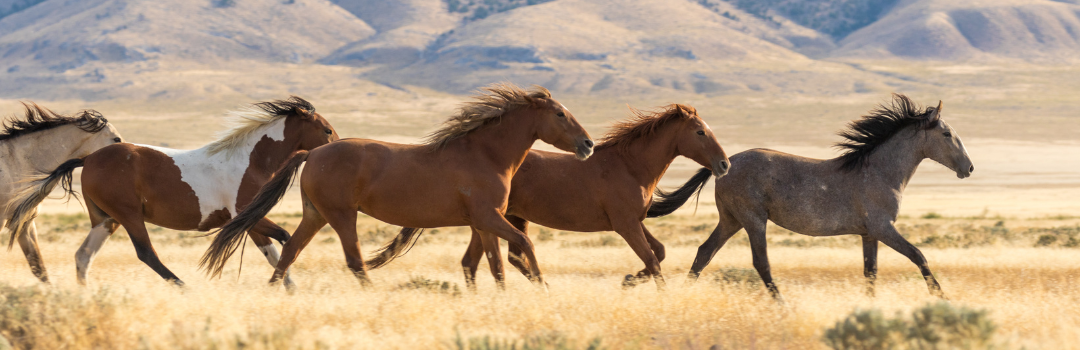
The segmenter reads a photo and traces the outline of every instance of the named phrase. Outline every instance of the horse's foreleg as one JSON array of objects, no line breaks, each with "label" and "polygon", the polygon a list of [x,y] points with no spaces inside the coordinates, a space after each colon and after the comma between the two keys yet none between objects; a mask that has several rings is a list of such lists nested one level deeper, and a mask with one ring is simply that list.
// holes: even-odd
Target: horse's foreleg
[{"label": "horse's foreleg", "polygon": [[489,263],[489,268],[500,290],[505,290],[505,272],[502,260],[501,251],[499,243],[499,239],[497,236],[481,231],[473,230],[479,234],[487,259]]},{"label": "horse's foreleg", "polygon": [[[276,267],[280,259],[280,254],[269,237],[276,235],[280,235],[284,230],[266,218],[264,218],[249,230],[249,235],[258,248],[267,260],[271,267]],[[287,270],[284,276],[284,283],[287,289],[295,286]],[[289,235],[285,233],[286,238]]]},{"label": "horse's foreleg", "polygon": [[869,297],[874,297],[875,293],[875,283],[877,276],[877,263],[878,241],[868,235],[862,236],[862,240],[864,259],[864,275],[867,280],[867,287],[866,292]]},{"label": "horse's foreleg", "polygon": [[[532,278],[529,265],[525,259],[521,248],[513,244],[508,244],[508,254],[507,258],[509,263],[520,271],[523,275],[531,280]],[[506,219],[516,228],[528,237],[528,221],[515,216],[506,216]]]},{"label": "horse's foreleg", "polygon": [[479,262],[484,252],[484,248],[480,234],[475,228],[473,228],[470,242],[461,262],[467,287],[471,291],[475,291],[476,287],[475,276]]},{"label": "horse's foreleg", "polygon": [[[45,267],[37,240],[36,229],[36,224],[32,220],[27,228],[27,232],[18,238],[18,242],[21,249],[25,256],[33,274],[43,283],[49,283],[47,271]],[[14,231],[12,234],[16,234]]]},{"label": "horse's foreleg", "polygon": [[[666,256],[666,251],[664,245],[660,242],[649,232],[647,228],[643,226],[643,230],[645,237],[654,253],[658,261],[662,263]],[[648,269],[641,269],[634,277],[638,279],[643,279],[648,277]]]},{"label": "horse's foreleg", "polygon": [[871,237],[879,240],[906,257],[912,262],[918,266],[928,286],[930,294],[947,300],[938,282],[928,267],[928,263],[921,251],[901,236],[892,224],[887,224],[880,228],[869,233]]},{"label": "horse's foreleg", "polygon": [[627,275],[623,283],[623,288],[630,288],[645,282],[650,278],[655,279],[658,290],[663,290],[667,284],[661,273],[660,263],[651,246],[646,238],[645,228],[642,223],[635,220],[633,224],[628,223],[612,226],[622,236],[646,266],[647,275],[643,278],[639,279],[632,275]]},{"label": "horse's foreleg", "polygon": [[501,214],[494,210],[488,212],[480,212],[470,216],[473,218],[472,226],[484,233],[489,234],[493,234],[498,237],[506,240],[511,244],[516,244],[523,250],[530,268],[531,280],[541,286],[546,286],[538,266],[538,262],[536,258],[534,245],[528,237],[508,222]]},{"label": "horse's foreleg", "polygon": [[119,227],[119,223],[111,218],[104,218],[92,228],[85,240],[75,254],[78,284],[85,286],[89,269],[94,258],[103,245]]},{"label": "horse's foreleg", "polygon": [[770,265],[767,253],[766,224],[763,220],[762,222],[753,224],[753,227],[746,227],[747,233],[748,234],[752,252],[753,264],[764,284],[774,299],[781,302],[783,301],[779,291],[772,278]]}]

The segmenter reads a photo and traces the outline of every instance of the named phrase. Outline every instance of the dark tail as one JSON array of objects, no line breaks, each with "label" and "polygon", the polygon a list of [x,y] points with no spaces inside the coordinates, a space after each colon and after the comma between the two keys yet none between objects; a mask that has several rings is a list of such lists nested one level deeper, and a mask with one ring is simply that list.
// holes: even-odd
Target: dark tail
[{"label": "dark tail", "polygon": [[699,195],[708,181],[713,175],[712,171],[707,168],[702,168],[682,186],[674,191],[670,192],[665,192],[657,187],[654,200],[647,213],[647,217],[651,218],[663,216],[670,214],[683,205],[692,196]]},{"label": "dark tail", "polygon": [[85,162],[81,159],[71,159],[63,163],[52,172],[39,178],[30,180],[30,186],[19,193],[8,202],[8,207],[15,206],[15,210],[8,222],[7,226],[12,232],[8,247],[9,252],[15,241],[20,237],[25,234],[31,222],[36,216],[38,206],[51,192],[59,182],[68,196],[73,196],[77,194],[72,187],[73,177],[72,173],[75,169],[83,166]]},{"label": "dark tail", "polygon": [[378,255],[374,258],[365,262],[366,266],[371,269],[375,269],[384,266],[393,260],[407,253],[414,245],[425,229],[417,228],[402,228],[401,232],[392,241],[376,251]]},{"label": "dark tail", "polygon": [[286,162],[260,190],[251,203],[221,228],[213,233],[217,235],[200,261],[200,265],[211,277],[219,277],[226,262],[242,243],[246,232],[270,212],[273,207],[280,201],[289,188],[293,178],[308,156],[308,151],[296,151]]}]

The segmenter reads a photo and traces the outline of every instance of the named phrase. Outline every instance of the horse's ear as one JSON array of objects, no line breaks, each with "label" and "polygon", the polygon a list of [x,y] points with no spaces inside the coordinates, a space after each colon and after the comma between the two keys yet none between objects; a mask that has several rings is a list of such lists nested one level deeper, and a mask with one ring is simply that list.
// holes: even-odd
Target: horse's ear
[{"label": "horse's ear", "polygon": [[930,117],[930,121],[935,125],[940,122],[940,115],[942,108],[942,102],[940,99],[938,105],[934,110],[931,116]]},{"label": "horse's ear", "polygon": [[306,120],[314,120],[315,118],[314,113],[305,108],[297,107],[296,111],[298,112],[296,113],[301,119]]},{"label": "horse's ear", "polygon": [[680,114],[681,115],[685,117],[692,117],[693,113],[686,107],[680,104],[675,104],[675,106],[677,110]]}]

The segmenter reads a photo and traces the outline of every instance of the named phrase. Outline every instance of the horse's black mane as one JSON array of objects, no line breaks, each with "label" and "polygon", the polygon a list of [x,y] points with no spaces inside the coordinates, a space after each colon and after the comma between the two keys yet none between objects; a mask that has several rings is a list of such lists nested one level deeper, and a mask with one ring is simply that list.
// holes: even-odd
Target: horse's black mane
[{"label": "horse's black mane", "polygon": [[889,105],[881,104],[868,115],[850,123],[848,128],[838,134],[847,139],[834,145],[846,151],[840,157],[842,170],[849,171],[860,169],[865,165],[870,155],[875,149],[901,130],[912,125],[921,129],[928,129],[937,126],[940,120],[939,114],[934,113],[936,107],[929,107],[921,108],[904,95],[893,93],[893,100]]},{"label": "horse's black mane", "polygon": [[20,136],[65,125],[74,125],[87,132],[92,133],[99,132],[107,126],[108,122],[99,112],[92,110],[84,110],[70,117],[63,116],[51,111],[32,102],[24,102],[25,114],[24,119],[10,118],[0,125],[0,141],[10,140]]},{"label": "horse's black mane", "polygon": [[255,106],[272,115],[279,116],[297,115],[301,113],[310,114],[315,112],[315,107],[309,102],[297,96],[290,96],[290,98],[283,100],[277,100],[269,102],[264,102],[256,103]]}]

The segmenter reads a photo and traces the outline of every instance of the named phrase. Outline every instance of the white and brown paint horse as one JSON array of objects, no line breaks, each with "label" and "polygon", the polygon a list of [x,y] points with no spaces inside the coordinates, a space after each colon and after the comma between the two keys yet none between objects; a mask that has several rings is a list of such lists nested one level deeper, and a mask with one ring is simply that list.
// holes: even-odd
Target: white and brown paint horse
[{"label": "white and brown paint horse", "polygon": [[[25,117],[21,119],[12,118],[5,122],[0,131],[0,203],[7,203],[18,194],[32,185],[20,182],[25,176],[53,169],[68,159],[83,157],[103,147],[122,141],[120,134],[100,113],[92,110],[86,110],[69,117],[58,114],[32,103],[24,103]],[[32,220],[25,222],[27,232],[17,240],[31,268],[32,273],[43,282],[48,282],[48,276],[38,248],[36,226]],[[1,220],[7,219],[15,208],[4,204]]]},{"label": "white and brown paint horse", "polygon": [[[753,264],[770,293],[780,301],[780,293],[772,279],[766,248],[766,222],[770,221],[791,231],[811,236],[829,236],[851,234],[862,236],[867,293],[873,296],[877,270],[877,250],[879,241],[905,256],[919,268],[931,294],[944,298],[944,294],[920,250],[905,239],[894,227],[904,189],[922,161],[928,158],[947,167],[962,179],[971,175],[974,167],[957,132],[941,118],[942,106],[921,108],[904,95],[896,94],[891,104],[879,106],[868,115],[854,121],[841,134],[846,140],[836,145],[848,151],[834,159],[812,159],[766,149],[753,149],[731,156],[731,172],[716,182],[715,197],[720,217],[719,224],[699,249],[689,274],[691,280],[695,279],[729,238],[743,228],[747,231],[753,258]],[[666,215],[682,204],[708,180],[708,176],[697,176],[674,193],[660,195],[648,212],[649,217]],[[710,170],[701,169],[700,175]]]},{"label": "white and brown paint horse", "polygon": [[[70,193],[71,172],[78,167],[83,167],[82,182],[84,197],[93,228],[75,256],[79,282],[84,284],[91,261],[104,243],[120,225],[125,227],[135,247],[138,257],[162,277],[179,285],[184,283],[161,263],[148,238],[145,222],[176,230],[192,230],[207,231],[221,226],[251,201],[257,191],[294,152],[312,149],[338,139],[338,135],[326,120],[317,113],[309,102],[294,96],[287,100],[257,103],[253,107],[231,113],[231,119],[236,125],[218,140],[196,150],[182,150],[124,143],[103,148],[83,158],[73,159],[61,165],[44,178],[37,180],[34,188],[19,198],[19,206],[12,220],[20,234],[32,213],[25,209],[34,208],[58,182]],[[251,229],[249,234],[263,252],[270,264],[276,266],[279,254],[268,237],[284,243],[289,233],[263,217]]]}]

